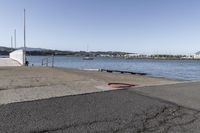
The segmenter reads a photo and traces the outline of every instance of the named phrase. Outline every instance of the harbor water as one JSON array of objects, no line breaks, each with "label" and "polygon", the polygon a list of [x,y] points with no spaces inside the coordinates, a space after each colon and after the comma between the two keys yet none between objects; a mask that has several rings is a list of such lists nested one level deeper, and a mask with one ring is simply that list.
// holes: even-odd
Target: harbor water
[{"label": "harbor water", "polygon": [[[93,60],[83,60],[82,57],[77,57],[59,56],[55,56],[55,66],[58,67],[68,68],[87,69],[103,69],[122,70],[136,72],[148,73],[147,74],[147,75],[157,77],[163,77],[171,79],[186,80],[200,80],[200,60],[163,60],[143,59],[122,59],[116,58],[102,57],[98,57]],[[39,66],[41,66],[42,60],[42,59],[47,57],[43,56],[28,56],[27,58],[29,62],[30,65]]]}]

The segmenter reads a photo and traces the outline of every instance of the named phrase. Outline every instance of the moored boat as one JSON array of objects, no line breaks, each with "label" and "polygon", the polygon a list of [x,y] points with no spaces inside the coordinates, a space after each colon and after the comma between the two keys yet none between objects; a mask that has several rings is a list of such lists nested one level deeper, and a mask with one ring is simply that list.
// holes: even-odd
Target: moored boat
[{"label": "moored boat", "polygon": [[81,59],[86,60],[93,60],[94,58],[95,57],[86,56]]}]

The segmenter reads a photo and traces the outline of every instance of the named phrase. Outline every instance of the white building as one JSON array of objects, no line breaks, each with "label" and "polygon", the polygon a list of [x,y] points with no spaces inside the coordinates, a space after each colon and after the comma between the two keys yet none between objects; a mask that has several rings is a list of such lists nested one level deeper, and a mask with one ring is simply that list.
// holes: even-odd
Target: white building
[{"label": "white building", "polygon": [[198,52],[194,54],[194,59],[200,59],[200,52]]},{"label": "white building", "polygon": [[136,57],[140,57],[141,55],[142,54],[135,53],[132,53],[124,55],[126,58]]}]

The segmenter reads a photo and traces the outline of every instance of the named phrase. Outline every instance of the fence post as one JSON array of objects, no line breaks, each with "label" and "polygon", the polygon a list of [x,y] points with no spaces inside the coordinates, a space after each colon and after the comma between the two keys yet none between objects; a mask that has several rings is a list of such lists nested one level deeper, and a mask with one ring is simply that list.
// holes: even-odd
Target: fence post
[{"label": "fence post", "polygon": [[52,56],[52,69],[54,66],[54,53]]},{"label": "fence post", "polygon": [[51,56],[50,56],[46,58],[42,59],[42,66],[47,66],[45,67],[51,66],[53,69],[54,65],[54,55],[53,55]]}]

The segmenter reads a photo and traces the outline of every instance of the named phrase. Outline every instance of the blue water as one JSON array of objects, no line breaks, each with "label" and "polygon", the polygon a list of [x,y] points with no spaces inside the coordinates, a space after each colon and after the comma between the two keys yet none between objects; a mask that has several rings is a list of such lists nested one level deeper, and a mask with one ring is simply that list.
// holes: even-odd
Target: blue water
[{"label": "blue water", "polygon": [[[136,72],[142,72],[146,73],[151,76],[158,77],[163,77],[172,79],[187,80],[200,80],[200,60],[161,60],[141,59],[122,59],[114,58],[102,57],[98,57],[93,60],[84,60],[83,61],[81,57],[72,57],[60,56],[56,56],[55,59],[55,66],[58,67],[70,68],[87,69],[105,69],[124,70]],[[37,66],[41,65],[41,60],[46,57],[42,56],[29,56],[28,59],[30,63],[30,65],[33,64]]]}]

